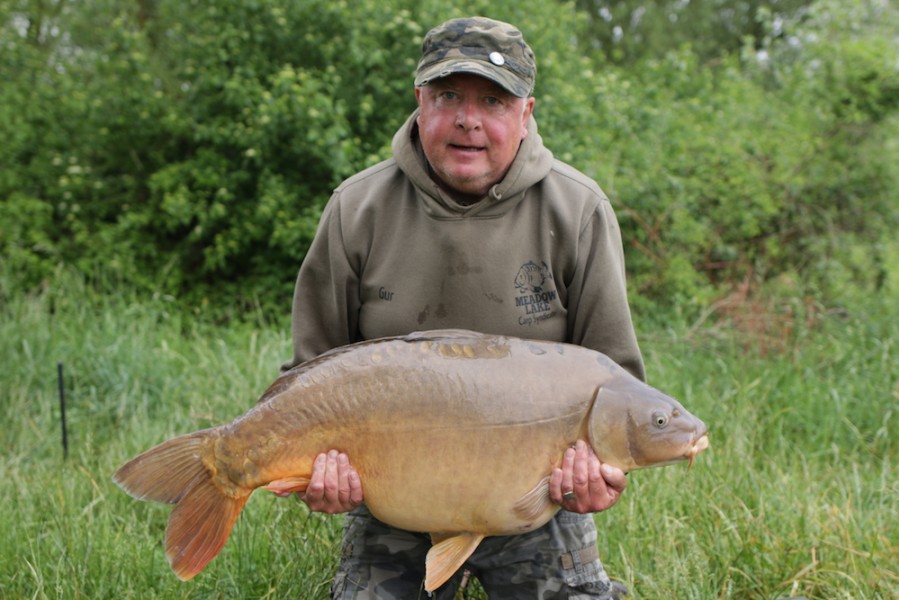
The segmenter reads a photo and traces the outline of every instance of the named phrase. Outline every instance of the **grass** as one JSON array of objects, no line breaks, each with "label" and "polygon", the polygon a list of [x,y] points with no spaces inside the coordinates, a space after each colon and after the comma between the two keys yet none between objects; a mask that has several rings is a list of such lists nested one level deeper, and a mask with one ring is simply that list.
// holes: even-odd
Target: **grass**
[{"label": "grass", "polygon": [[[170,573],[161,547],[169,508],[131,500],[110,481],[111,474],[125,459],[170,436],[231,420],[252,405],[290,352],[286,323],[258,322],[224,327],[189,317],[166,298],[98,294],[78,279],[64,275],[36,297],[12,296],[0,309],[0,413],[4,426],[0,431],[0,504],[0,598],[325,598],[339,552],[339,518],[309,514],[299,503],[255,493],[223,552],[194,581],[182,583]],[[868,298],[841,316],[825,315],[784,335],[775,349],[757,344],[753,332],[709,324],[696,331],[676,330],[641,336],[651,383],[675,396],[710,425],[712,446],[690,469],[675,467],[631,474],[627,493],[613,510],[595,516],[600,528],[600,554],[609,573],[629,585],[633,598],[899,598],[899,491],[897,417],[899,405],[899,308],[887,298]],[[58,361],[65,365],[69,429],[69,457],[62,458],[56,374]],[[484,597],[474,586],[467,597]]]},{"label": "grass", "polygon": [[628,513],[619,519],[618,510],[596,517],[609,523],[600,548],[610,572],[621,574],[646,598],[774,598],[794,596],[813,598],[893,598],[899,596],[899,475],[894,467],[897,451],[895,432],[899,391],[895,308],[892,313],[864,313],[825,321],[814,331],[804,331],[774,356],[746,350],[743,339],[706,337],[692,343],[677,339],[649,345],[652,377],[708,421],[714,446],[696,462],[692,473],[671,469],[636,474],[624,500]]}]

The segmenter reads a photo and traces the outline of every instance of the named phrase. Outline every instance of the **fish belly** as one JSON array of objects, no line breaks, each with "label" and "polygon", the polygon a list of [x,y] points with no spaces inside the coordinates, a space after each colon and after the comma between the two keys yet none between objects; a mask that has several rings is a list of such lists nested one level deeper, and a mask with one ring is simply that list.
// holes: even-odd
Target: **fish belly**
[{"label": "fish belly", "polygon": [[425,532],[479,532],[488,535],[505,535],[525,532],[546,522],[555,513],[555,507],[547,503],[546,512],[524,518],[514,510],[516,504],[550,474],[576,431],[574,427],[541,427],[516,426],[504,428],[446,429],[400,433],[391,431],[388,442],[372,449],[366,444],[350,443],[350,456],[362,479],[366,505],[380,520],[402,529]]}]

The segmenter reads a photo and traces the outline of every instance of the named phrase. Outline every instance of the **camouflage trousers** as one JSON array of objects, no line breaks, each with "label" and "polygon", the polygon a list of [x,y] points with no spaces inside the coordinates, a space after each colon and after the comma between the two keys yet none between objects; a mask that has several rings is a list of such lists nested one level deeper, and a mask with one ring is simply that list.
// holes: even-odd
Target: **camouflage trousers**
[{"label": "camouflage trousers", "polygon": [[[466,570],[478,579],[491,600],[532,599],[611,599],[610,581],[599,560],[596,543],[597,533],[592,516],[561,511],[543,527],[526,534],[485,538],[465,564],[451,579],[431,595],[431,599],[448,600],[454,598]],[[363,506],[346,515],[340,564],[331,591],[332,598],[341,600],[430,598],[423,588],[425,557],[431,543],[429,535],[396,529],[377,520]]]}]

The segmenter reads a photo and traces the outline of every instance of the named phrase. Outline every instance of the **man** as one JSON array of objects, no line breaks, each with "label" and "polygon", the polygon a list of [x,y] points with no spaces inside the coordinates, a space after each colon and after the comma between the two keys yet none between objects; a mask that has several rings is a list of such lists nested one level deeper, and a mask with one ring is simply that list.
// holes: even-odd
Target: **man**
[{"label": "man", "polygon": [[[429,329],[458,328],[579,344],[604,352],[641,379],[643,364],[627,304],[624,263],[619,229],[610,203],[596,183],[558,160],[543,146],[534,117],[535,56],[515,27],[485,18],[451,19],[426,34],[415,78],[417,109],[393,138],[393,158],[353,176],[338,187],[324,210],[317,235],[299,272],[293,306],[294,359],[283,366],[289,368],[334,347],[362,340]],[[551,498],[564,508],[544,527],[524,535],[486,538],[466,564],[492,598],[612,598],[623,592],[610,584],[597,555],[596,532],[591,513],[612,507],[627,484],[623,472],[602,464],[585,442],[578,441],[551,476]],[[365,508],[362,484],[348,457],[334,450],[317,458],[309,488],[301,497],[313,511],[347,512],[341,564],[331,592],[334,598],[420,598],[425,555],[431,544],[428,535],[397,530],[374,519]],[[452,598],[463,574],[458,573],[435,593],[436,598]]]}]

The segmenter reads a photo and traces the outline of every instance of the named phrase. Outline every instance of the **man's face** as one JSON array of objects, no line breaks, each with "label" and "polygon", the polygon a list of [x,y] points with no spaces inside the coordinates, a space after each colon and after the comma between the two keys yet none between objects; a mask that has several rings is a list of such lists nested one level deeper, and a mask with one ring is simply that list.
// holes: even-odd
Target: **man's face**
[{"label": "man's face", "polygon": [[467,74],[456,74],[432,82],[415,90],[420,112],[417,120],[423,149],[433,170],[444,184],[461,193],[478,196],[484,196],[491,187],[502,179],[516,156],[520,143],[527,135],[527,122],[533,110],[534,98],[516,98],[493,82],[483,77]]}]

